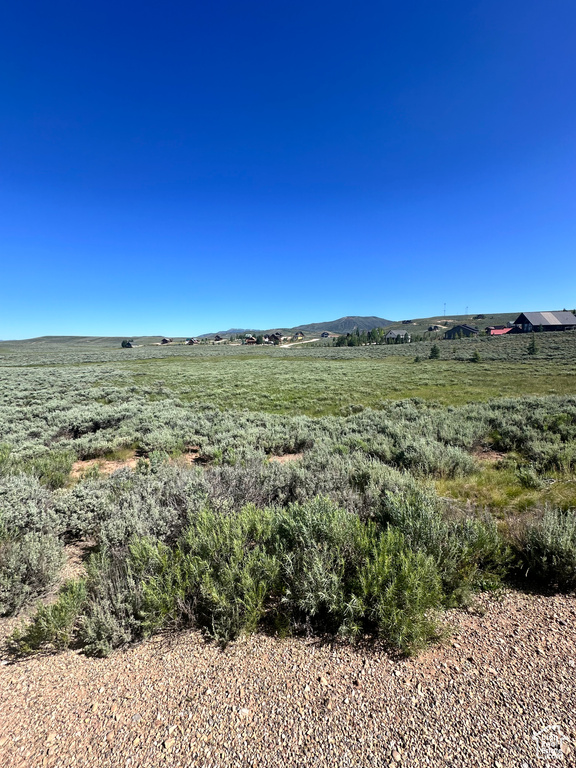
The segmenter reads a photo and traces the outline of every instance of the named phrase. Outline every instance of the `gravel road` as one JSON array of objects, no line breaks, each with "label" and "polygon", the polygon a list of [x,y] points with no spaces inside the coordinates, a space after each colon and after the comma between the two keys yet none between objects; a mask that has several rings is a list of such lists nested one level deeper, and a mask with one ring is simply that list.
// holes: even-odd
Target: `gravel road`
[{"label": "gravel road", "polygon": [[[543,597],[510,592],[500,599],[480,597],[484,612],[452,611],[447,618],[454,630],[450,641],[413,659],[395,660],[376,644],[352,647],[311,638],[282,640],[260,635],[234,643],[222,650],[191,632],[160,636],[101,660],[70,652],[12,663],[5,656],[0,666],[0,765],[4,768],[47,766],[66,768],[81,766],[153,768],[170,766],[214,768],[224,766],[359,766],[454,766],[534,768],[576,766],[576,599],[572,596]],[[533,734],[547,728],[545,734],[534,740]]]}]

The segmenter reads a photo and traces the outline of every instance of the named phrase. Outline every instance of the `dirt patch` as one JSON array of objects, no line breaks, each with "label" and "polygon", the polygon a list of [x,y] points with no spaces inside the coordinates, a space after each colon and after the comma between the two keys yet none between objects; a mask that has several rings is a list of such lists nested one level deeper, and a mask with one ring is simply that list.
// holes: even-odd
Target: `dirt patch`
[{"label": "dirt patch", "polygon": [[[72,479],[79,479],[89,470],[93,467],[97,467],[102,475],[109,475],[121,469],[127,468],[134,469],[140,458],[146,458],[137,456],[134,451],[134,454],[124,459],[110,460],[99,458],[84,460],[79,460],[74,462],[70,475]],[[193,447],[183,454],[174,459],[170,459],[170,463],[184,465],[191,465],[201,459],[199,447]]]},{"label": "dirt patch", "polygon": [[95,542],[91,540],[85,540],[64,546],[66,559],[65,564],[61,572],[61,583],[71,579],[76,579],[85,575],[86,571],[85,566],[85,560],[90,550],[94,548]]},{"label": "dirt patch", "polygon": [[281,464],[290,462],[298,460],[303,457],[303,453],[294,453],[281,455],[277,455],[269,457],[269,462],[281,463]]},{"label": "dirt patch", "polygon": [[134,468],[138,461],[138,457],[134,456],[127,459],[121,460],[92,459],[86,460],[78,460],[73,464],[70,476],[74,479],[78,479],[93,467],[97,466],[100,472],[105,475],[109,475],[125,467]]},{"label": "dirt patch", "polygon": [[482,462],[489,463],[496,463],[505,459],[506,455],[507,454],[486,448],[477,448],[472,454],[475,458]]},{"label": "dirt patch", "polygon": [[199,448],[190,448],[187,452],[172,460],[170,463],[183,465],[190,466],[198,462],[202,461]]}]

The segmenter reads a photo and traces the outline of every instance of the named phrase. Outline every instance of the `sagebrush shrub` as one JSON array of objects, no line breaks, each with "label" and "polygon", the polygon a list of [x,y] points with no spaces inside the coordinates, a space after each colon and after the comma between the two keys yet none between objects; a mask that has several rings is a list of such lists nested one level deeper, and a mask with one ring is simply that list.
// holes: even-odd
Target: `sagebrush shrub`
[{"label": "sagebrush shrub", "polygon": [[50,534],[31,532],[15,537],[0,534],[0,615],[7,615],[15,612],[32,599],[42,594],[56,582],[64,560],[63,547],[58,538]]},{"label": "sagebrush shrub", "polygon": [[547,509],[540,520],[535,521],[527,526],[520,540],[520,552],[526,566],[528,576],[547,586],[555,586],[562,590],[570,590],[576,587],[576,510],[572,509],[566,511]]}]

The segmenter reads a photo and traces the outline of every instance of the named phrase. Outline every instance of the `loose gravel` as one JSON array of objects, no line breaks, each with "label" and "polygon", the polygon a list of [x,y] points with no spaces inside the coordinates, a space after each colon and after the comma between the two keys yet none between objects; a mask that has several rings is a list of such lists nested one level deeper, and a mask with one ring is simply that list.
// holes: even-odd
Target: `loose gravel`
[{"label": "loose gravel", "polygon": [[4,768],[72,768],[83,766],[154,768],[160,766],[218,768],[222,766],[359,766],[461,766],[529,768],[576,765],[576,601],[574,596],[537,596],[511,592],[498,599],[482,595],[477,612],[459,611],[447,615],[453,631],[450,641],[413,659],[395,659],[377,644],[334,644],[317,638],[280,640],[259,635],[233,643],[223,650],[192,632],[159,636],[100,661],[74,652],[31,658],[14,663],[5,656],[0,666],[0,765]]}]

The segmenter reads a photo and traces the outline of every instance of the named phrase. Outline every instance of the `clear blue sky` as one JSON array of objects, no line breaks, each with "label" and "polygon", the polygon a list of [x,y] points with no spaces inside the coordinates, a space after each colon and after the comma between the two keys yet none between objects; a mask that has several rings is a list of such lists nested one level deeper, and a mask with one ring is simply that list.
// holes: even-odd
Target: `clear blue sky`
[{"label": "clear blue sky", "polygon": [[446,313],[553,309],[576,306],[576,5],[573,0],[367,0],[361,3],[341,0],[137,2],[20,0],[4,4],[0,19],[0,339],[50,334],[194,334],[231,327],[289,326],[351,314],[374,314],[393,319]]}]

